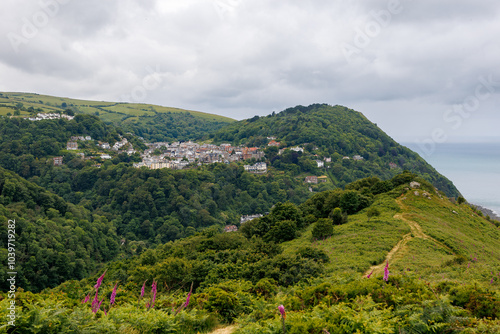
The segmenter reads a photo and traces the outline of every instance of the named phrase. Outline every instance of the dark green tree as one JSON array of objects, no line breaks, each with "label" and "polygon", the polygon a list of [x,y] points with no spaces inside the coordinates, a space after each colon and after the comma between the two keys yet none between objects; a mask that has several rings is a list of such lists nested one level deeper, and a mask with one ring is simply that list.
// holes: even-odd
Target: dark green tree
[{"label": "dark green tree", "polygon": [[333,233],[333,224],[331,219],[324,218],[320,218],[315,224],[312,231],[312,237],[315,239],[322,239],[331,236]]}]

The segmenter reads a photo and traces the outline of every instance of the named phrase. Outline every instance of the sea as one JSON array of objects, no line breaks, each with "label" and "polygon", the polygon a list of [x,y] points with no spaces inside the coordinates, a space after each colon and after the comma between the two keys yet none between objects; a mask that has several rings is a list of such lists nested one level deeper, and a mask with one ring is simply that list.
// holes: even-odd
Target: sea
[{"label": "sea", "polygon": [[440,173],[452,181],[463,196],[469,203],[481,206],[491,210],[498,216],[500,216],[500,142],[493,143],[445,143],[437,144],[432,148],[429,146],[423,149],[416,143],[404,143],[403,145],[411,149],[416,152],[436,169]]}]

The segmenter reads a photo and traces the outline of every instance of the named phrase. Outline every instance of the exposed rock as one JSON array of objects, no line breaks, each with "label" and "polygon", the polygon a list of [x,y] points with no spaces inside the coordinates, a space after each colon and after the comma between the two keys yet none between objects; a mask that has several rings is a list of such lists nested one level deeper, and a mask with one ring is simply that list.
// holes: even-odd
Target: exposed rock
[{"label": "exposed rock", "polygon": [[413,181],[410,183],[410,187],[413,189],[417,189],[420,188],[421,184],[419,182]]},{"label": "exposed rock", "polygon": [[415,191],[414,194],[415,196],[419,196],[419,192],[417,191]]}]

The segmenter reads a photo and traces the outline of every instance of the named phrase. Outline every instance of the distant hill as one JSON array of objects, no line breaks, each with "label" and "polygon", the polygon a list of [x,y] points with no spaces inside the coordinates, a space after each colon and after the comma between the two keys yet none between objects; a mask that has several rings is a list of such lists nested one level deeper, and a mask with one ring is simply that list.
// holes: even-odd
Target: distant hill
[{"label": "distant hill", "polygon": [[104,122],[118,126],[126,132],[131,132],[151,141],[171,141],[195,139],[200,139],[210,132],[214,131],[234,121],[230,118],[222,116],[195,111],[148,104],[107,102],[99,101],[90,101],[28,93],[20,93],[2,92],[0,96],[0,115],[9,115],[7,114],[26,116],[32,115],[38,112],[62,112],[68,109],[75,113],[80,113],[98,116]]},{"label": "distant hill", "polygon": [[[351,182],[364,177],[377,176],[383,179],[387,179],[404,170],[415,172],[431,182],[450,197],[459,197],[459,192],[450,180],[440,174],[430,165],[416,153],[396,142],[359,112],[342,106],[332,106],[325,104],[314,104],[306,107],[299,106],[263,117],[257,117],[232,123],[215,132],[211,137],[215,143],[229,142],[235,144],[242,144],[259,146],[268,144],[273,137],[283,147],[291,148],[297,145],[305,149],[304,153],[321,160],[325,158],[331,158],[331,162],[325,164],[328,172],[336,185],[342,187]],[[289,163],[295,160],[294,164],[300,163],[300,153],[291,153],[296,156],[281,155],[275,155],[270,159],[273,166],[284,168],[293,168]],[[304,163],[297,172],[305,171],[309,168]],[[353,156],[358,156],[359,161],[353,161]]]}]

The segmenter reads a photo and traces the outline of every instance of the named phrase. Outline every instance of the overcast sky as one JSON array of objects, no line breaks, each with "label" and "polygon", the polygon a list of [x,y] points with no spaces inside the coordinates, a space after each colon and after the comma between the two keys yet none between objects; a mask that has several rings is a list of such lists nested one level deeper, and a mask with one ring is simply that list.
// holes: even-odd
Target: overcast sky
[{"label": "overcast sky", "polygon": [[2,0],[0,19],[0,91],[17,91],[96,100],[151,103],[214,113],[240,119],[267,114],[300,104],[323,103],[344,105],[360,111],[398,141],[434,143],[499,136],[500,70],[500,3],[496,0],[412,0],[391,1],[321,0],[314,1],[296,0],[281,1],[261,0],[49,0],[34,1]]}]

